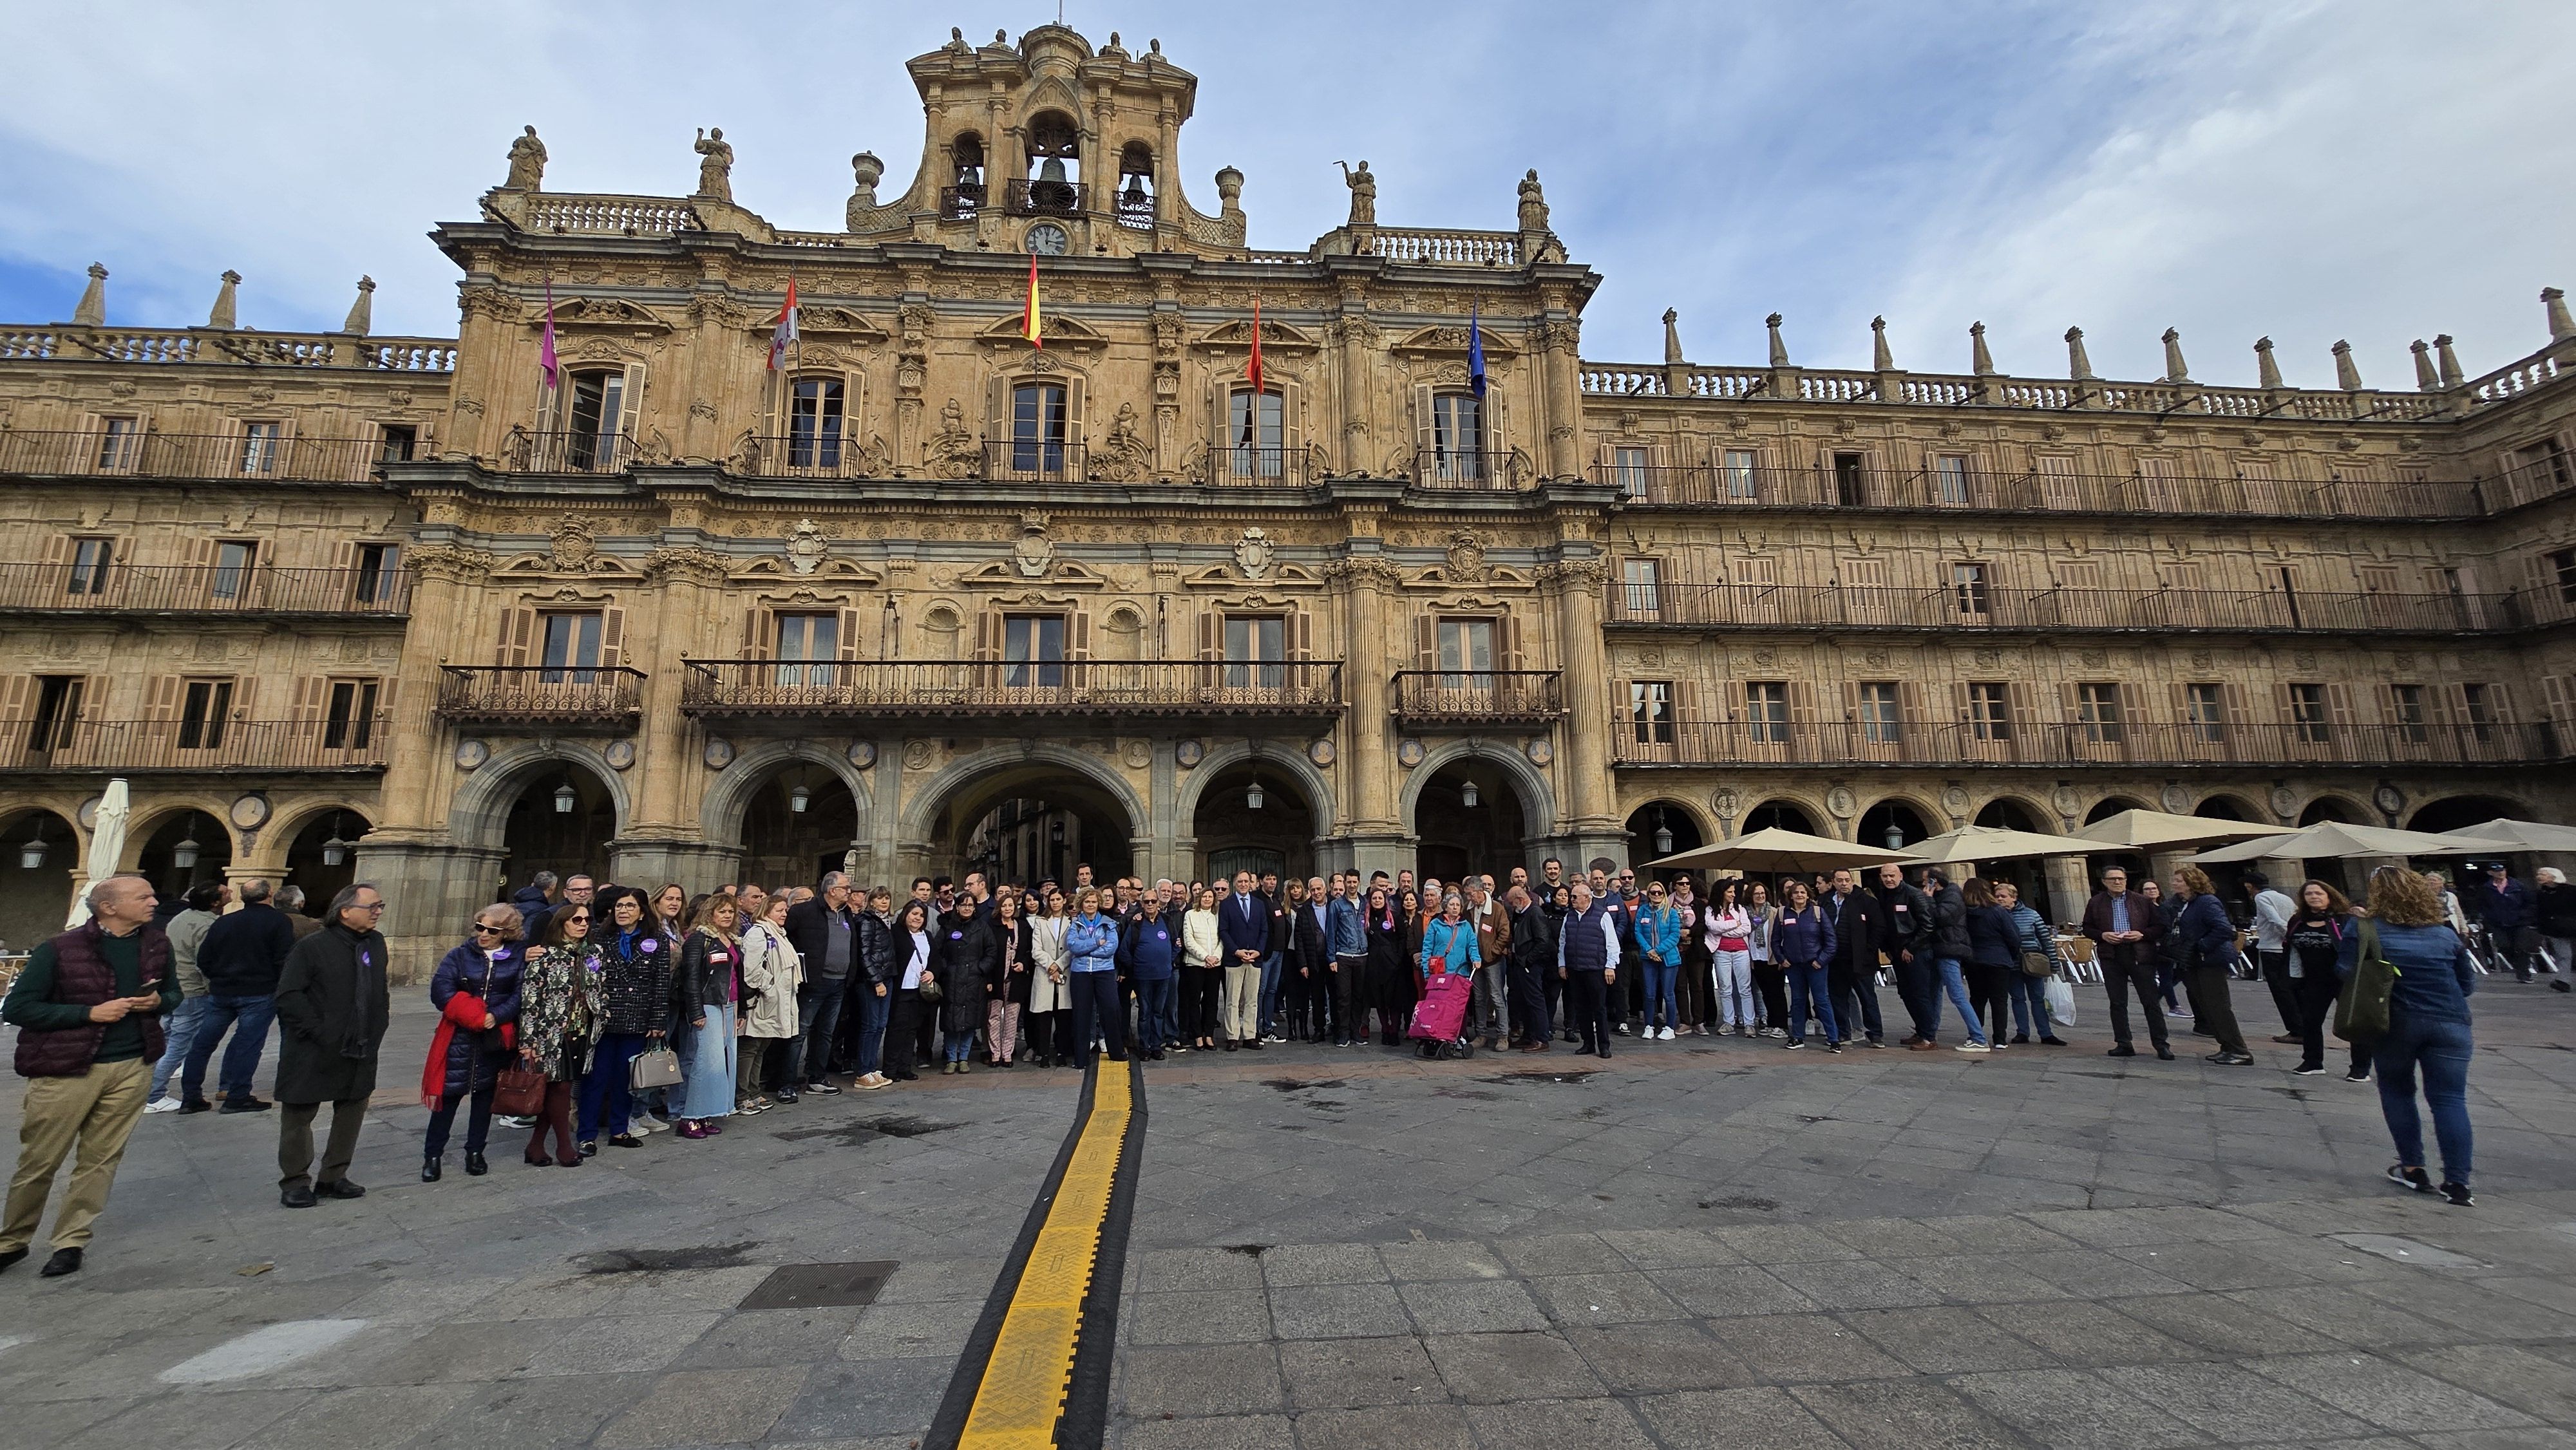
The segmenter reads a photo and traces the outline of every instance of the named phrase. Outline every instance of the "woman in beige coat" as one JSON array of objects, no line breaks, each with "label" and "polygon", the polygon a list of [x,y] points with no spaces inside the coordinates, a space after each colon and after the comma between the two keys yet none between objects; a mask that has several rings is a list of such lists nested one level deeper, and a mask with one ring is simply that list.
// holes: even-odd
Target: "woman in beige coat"
[{"label": "woman in beige coat", "polygon": [[1070,1059],[1071,992],[1065,976],[1070,959],[1065,937],[1070,920],[1062,891],[1050,887],[1040,908],[1029,913],[1028,922],[1031,963],[1029,995],[1022,1026],[1022,1041],[1040,1068],[1055,1065]]},{"label": "woman in beige coat", "polygon": [[738,1055],[737,1112],[760,1112],[773,1105],[760,1088],[771,1044],[796,1037],[800,1029],[797,994],[805,978],[801,960],[787,938],[784,923],[791,903],[785,891],[767,901],[765,914],[745,928],[740,939],[743,994]]}]

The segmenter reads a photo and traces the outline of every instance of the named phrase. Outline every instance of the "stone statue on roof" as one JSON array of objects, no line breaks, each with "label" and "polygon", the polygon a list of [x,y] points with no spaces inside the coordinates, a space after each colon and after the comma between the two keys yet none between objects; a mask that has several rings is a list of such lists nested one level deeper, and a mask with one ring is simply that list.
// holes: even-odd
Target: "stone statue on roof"
[{"label": "stone statue on roof", "polygon": [[1536,170],[1532,167],[1518,185],[1518,229],[1525,233],[1545,232],[1549,229],[1549,211]]},{"label": "stone statue on roof", "polygon": [[508,171],[504,189],[534,192],[539,190],[548,154],[533,125],[525,126],[522,136],[513,140],[508,151]]},{"label": "stone statue on roof", "polygon": [[734,157],[733,148],[723,140],[721,128],[701,129],[693,148],[701,158],[696,198],[731,203],[729,173]]},{"label": "stone statue on roof", "polygon": [[1339,162],[1351,194],[1351,203],[1348,225],[1355,228],[1374,226],[1377,183],[1369,168],[1369,163],[1363,158],[1354,172],[1347,162]]}]

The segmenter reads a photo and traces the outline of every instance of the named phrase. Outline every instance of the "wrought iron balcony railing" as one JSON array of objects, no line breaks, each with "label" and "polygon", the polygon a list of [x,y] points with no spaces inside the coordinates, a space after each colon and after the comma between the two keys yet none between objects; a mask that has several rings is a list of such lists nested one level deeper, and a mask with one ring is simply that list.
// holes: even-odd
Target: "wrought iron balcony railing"
[{"label": "wrought iron balcony railing", "polygon": [[1010,215],[1074,217],[1088,211],[1089,188],[1085,183],[1022,178],[1005,180],[1002,206]]},{"label": "wrought iron balcony railing", "polygon": [[875,661],[687,660],[682,692],[682,711],[701,716],[863,717],[1052,715],[1165,717],[1211,715],[1317,718],[1338,715],[1344,708],[1340,661]]},{"label": "wrought iron balcony railing", "polygon": [[1208,448],[1205,455],[1205,482],[1221,486],[1302,486],[1321,474],[1321,469],[1315,462],[1312,448],[1254,447],[1247,445],[1221,445]]},{"label": "wrought iron balcony railing", "polygon": [[1564,715],[1561,671],[1464,671],[1410,670],[1396,672],[1392,678],[1395,714],[1401,728],[1462,727],[1547,724]]},{"label": "wrought iron balcony railing", "polygon": [[1608,585],[1605,619],[1608,624],[1676,627],[1970,630],[2239,631],[2257,633],[2453,634],[2522,629],[2576,618],[2576,605],[2553,591],[2490,595],[2382,592],[2286,593],[2282,591],[2023,589],[1975,584],[1903,589],[1885,586],[1650,583]]},{"label": "wrought iron balcony railing", "polygon": [[382,439],[286,436],[263,433],[178,434],[138,427],[73,430],[0,430],[0,473],[49,475],[311,482],[365,482],[384,458],[386,444]]},{"label": "wrought iron balcony railing", "polygon": [[409,577],[403,570],[135,565],[113,563],[0,564],[0,610],[77,613],[365,616],[399,617],[408,613]]},{"label": "wrought iron balcony railing", "polygon": [[1877,724],[1845,721],[1620,719],[1613,728],[1613,757],[1619,765],[1825,765],[1913,763],[2073,766],[2525,764],[2564,760],[2573,744],[2548,723],[2356,725],[2331,723],[2241,724],[2128,721],[2035,724],[1898,721]]},{"label": "wrought iron balcony railing", "polygon": [[1087,477],[1087,449],[1081,441],[986,441],[983,446],[984,476],[988,481],[1046,483],[1081,482]]},{"label": "wrought iron balcony railing", "polygon": [[505,461],[510,471],[534,473],[619,473],[635,461],[634,440],[622,432],[572,431],[532,431],[514,428],[506,440]]},{"label": "wrought iron balcony railing", "polygon": [[870,453],[836,426],[826,430],[770,436],[754,436],[744,440],[741,456],[743,469],[753,476],[855,479],[872,477],[883,471],[887,460]]},{"label": "wrought iron balcony railing", "polygon": [[629,723],[640,714],[645,673],[623,666],[443,666],[437,710],[442,717],[459,723],[614,726]]},{"label": "wrought iron balcony railing", "polygon": [[2477,518],[2499,505],[2482,497],[2486,486],[2474,481],[2295,480],[2187,475],[2158,476],[1853,468],[1624,463],[1595,464],[1591,477],[1639,505],[1692,508],[1850,508],[2000,512],[2038,511],[2320,518]]},{"label": "wrought iron balcony railing", "polygon": [[337,720],[53,720],[26,718],[0,720],[0,770],[28,771],[227,772],[264,770],[360,771],[384,768],[387,717],[376,715]]},{"label": "wrought iron balcony railing", "polygon": [[1460,451],[1434,448],[1417,450],[1415,482],[1425,489],[1515,491],[1522,487],[1529,471],[1527,458],[1518,452]]}]

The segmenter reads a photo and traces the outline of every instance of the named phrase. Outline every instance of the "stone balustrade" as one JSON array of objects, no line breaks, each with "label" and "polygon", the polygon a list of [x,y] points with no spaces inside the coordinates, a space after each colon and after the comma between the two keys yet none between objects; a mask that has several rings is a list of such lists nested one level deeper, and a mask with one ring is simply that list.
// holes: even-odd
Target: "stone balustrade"
[{"label": "stone balustrade", "polygon": [[1519,235],[1511,233],[1453,229],[1380,229],[1370,235],[1364,254],[1400,262],[1466,266],[1517,267],[1521,262]]}]

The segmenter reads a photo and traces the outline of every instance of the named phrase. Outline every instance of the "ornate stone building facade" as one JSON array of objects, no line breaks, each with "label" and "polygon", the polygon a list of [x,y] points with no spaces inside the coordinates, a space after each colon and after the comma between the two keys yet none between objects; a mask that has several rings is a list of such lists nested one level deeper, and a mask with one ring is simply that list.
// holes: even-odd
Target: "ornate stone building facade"
[{"label": "ornate stone building facade", "polygon": [[[1352,219],[1299,252],[1249,248],[1241,173],[1217,171],[1214,215],[1186,199],[1176,159],[1196,80],[1164,58],[1048,26],[979,48],[960,38],[909,63],[928,116],[920,168],[899,197],[863,152],[841,233],[780,231],[732,197],[723,133],[699,137],[691,196],[562,193],[533,130],[511,146],[508,181],[435,239],[463,274],[455,339],[372,337],[364,291],[342,332],[301,336],[238,327],[230,275],[205,328],[108,326],[102,270],[67,325],[0,328],[1,935],[22,940],[61,908],[103,782],[122,775],[136,797],[127,859],[169,885],[216,872],[386,884],[400,935],[423,944],[540,865],[651,883],[807,877],[845,859],[867,880],[981,863],[1015,874],[1416,865],[1442,876],[1542,857],[1638,859],[1777,821],[1847,838],[1907,840],[1976,820],[2057,832],[2130,804],[2271,819],[2447,823],[2461,811],[2567,816],[2576,721],[2576,328],[2552,291],[2545,348],[2481,379],[2423,343],[2413,391],[2367,388],[2344,353],[2340,389],[2286,389],[2260,343],[2256,388],[2198,383],[2171,335],[2163,380],[2095,379],[2073,332],[2066,379],[2003,376],[1973,335],[1967,372],[1852,371],[1797,366],[1777,325],[1762,367],[1691,364],[1670,324],[1661,364],[1582,362],[1577,329],[1598,275],[1567,257],[1533,172],[1508,231],[1379,225],[1375,176],[1351,169]],[[1042,287],[1043,348],[1022,335],[1031,255]],[[771,348],[792,280],[800,336]]]}]

